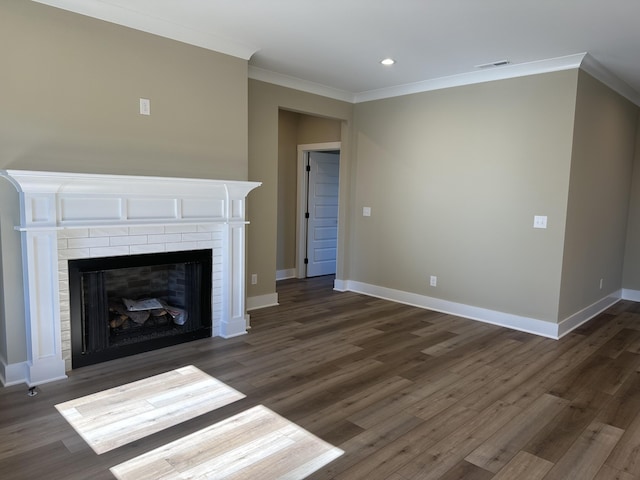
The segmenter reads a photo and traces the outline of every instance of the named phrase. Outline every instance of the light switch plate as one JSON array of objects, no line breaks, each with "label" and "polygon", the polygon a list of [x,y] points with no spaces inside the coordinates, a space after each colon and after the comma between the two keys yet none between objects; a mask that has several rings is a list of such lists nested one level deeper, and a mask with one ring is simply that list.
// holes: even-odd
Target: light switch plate
[{"label": "light switch plate", "polygon": [[367,217],[371,216],[371,207],[363,207],[363,216]]},{"label": "light switch plate", "polygon": [[150,99],[140,98],[140,114],[143,115],[150,115]]},{"label": "light switch plate", "polygon": [[536,216],[538,215],[534,216],[534,222],[533,226],[534,228],[545,229],[547,228],[547,216]]}]

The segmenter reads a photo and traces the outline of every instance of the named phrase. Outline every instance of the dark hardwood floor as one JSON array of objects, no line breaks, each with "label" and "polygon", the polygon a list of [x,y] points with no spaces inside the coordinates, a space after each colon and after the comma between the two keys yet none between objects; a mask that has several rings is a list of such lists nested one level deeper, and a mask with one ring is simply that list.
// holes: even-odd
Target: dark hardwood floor
[{"label": "dark hardwood floor", "polygon": [[[108,468],[261,403],[346,452],[343,456],[312,475],[310,479],[471,480],[538,479],[611,480],[640,479],[640,304],[622,301],[558,342],[494,326],[351,293],[334,293],[332,276],[278,283],[280,306],[251,312],[252,328],[249,334],[229,340],[213,338],[74,370],[67,380],[41,385],[37,397],[28,397],[26,385],[0,389],[0,479],[113,479]],[[101,455],[96,455],[56,411],[55,404],[191,364],[247,395],[245,399]]]}]

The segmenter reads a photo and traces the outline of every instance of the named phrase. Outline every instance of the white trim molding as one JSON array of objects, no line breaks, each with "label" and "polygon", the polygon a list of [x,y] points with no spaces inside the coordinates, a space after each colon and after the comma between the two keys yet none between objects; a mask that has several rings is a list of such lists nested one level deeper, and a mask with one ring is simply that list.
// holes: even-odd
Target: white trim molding
[{"label": "white trim molding", "polygon": [[626,289],[622,289],[621,296],[622,299],[636,302],[640,302],[640,291],[638,290]]},{"label": "white trim molding", "polygon": [[246,333],[247,325],[245,295],[245,207],[247,194],[261,183],[204,179],[25,171],[21,170],[0,170],[0,178],[7,179],[10,185],[3,181],[1,187],[15,190],[20,202],[19,225],[2,225],[20,232],[22,252],[2,252],[2,255],[22,255],[26,337],[26,368],[4,368],[16,374],[23,372],[22,382],[32,386],[64,378],[70,368],[69,315],[67,265],[68,259],[104,257],[198,249],[211,249],[214,268],[212,275],[212,335],[228,338]]},{"label": "white trim molding", "polygon": [[622,290],[618,290],[580,311],[575,313],[561,321],[558,326],[558,338],[562,337],[595,317],[619,301],[622,296]]},{"label": "white trim molding", "polygon": [[427,296],[359,282],[350,280],[336,280],[334,282],[334,291],[349,291],[387,300],[479,321],[557,340],[594,317],[620,300],[620,292],[616,292],[558,323],[462,304]]},{"label": "white trim molding", "polygon": [[14,364],[7,364],[5,359],[0,359],[0,382],[6,387],[24,383],[28,373],[28,366],[26,362],[22,362]]},{"label": "white trim molding", "polygon": [[294,278],[296,278],[297,271],[296,268],[292,268],[288,269],[280,270],[276,271],[276,281],[284,280]]},{"label": "white trim molding", "polygon": [[595,78],[636,105],[640,107],[640,93],[636,92],[633,88],[616,76],[614,75],[601,64],[594,59],[589,53],[585,54],[582,62],[580,66],[584,71],[590,74]]},{"label": "white trim molding", "polygon": [[301,91],[355,104],[355,96],[353,93],[330,87],[317,83],[278,73],[251,65],[249,65],[248,72],[248,77],[255,80]]},{"label": "white trim molding", "polygon": [[586,52],[562,57],[524,63],[517,63],[497,68],[480,70],[403,85],[357,93],[355,97],[355,103],[381,99],[448,88],[532,75],[579,68]]}]

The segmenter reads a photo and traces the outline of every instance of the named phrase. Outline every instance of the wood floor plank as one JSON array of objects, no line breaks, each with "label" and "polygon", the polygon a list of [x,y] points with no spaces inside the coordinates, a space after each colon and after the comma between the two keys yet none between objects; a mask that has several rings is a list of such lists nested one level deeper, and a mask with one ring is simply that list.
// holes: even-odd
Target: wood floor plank
[{"label": "wood floor plank", "polygon": [[413,439],[417,433],[428,437],[430,432],[416,429],[420,426],[424,425],[424,421],[403,412],[384,419],[374,426],[364,431],[345,442],[338,445],[346,454],[311,476],[308,480],[315,480],[332,478],[359,463],[365,462],[378,451],[411,433]]},{"label": "wood floor plank", "polygon": [[474,418],[428,449],[422,455],[414,455],[412,459],[399,469],[398,473],[410,479],[431,480],[438,479],[466,457],[470,453],[520,412],[517,408],[497,402]]},{"label": "wood floor plank", "polygon": [[594,480],[637,480],[638,477],[632,475],[628,473],[622,472],[611,467],[605,464],[594,478]]},{"label": "wood floor plank", "polygon": [[553,466],[553,463],[523,451],[519,451],[517,455],[512,458],[491,480],[513,480],[517,479],[538,480],[542,480]]},{"label": "wood floor plank", "polygon": [[493,473],[465,461],[461,461],[440,478],[440,480],[458,480],[462,479],[467,480],[490,480],[494,478]]},{"label": "wood floor plank", "polygon": [[[407,391],[408,388],[413,386],[411,382],[401,377],[393,377],[383,380],[362,391],[330,405],[326,408],[320,409],[307,416],[302,418],[299,423],[307,428],[311,428],[315,431],[320,431],[327,428],[334,423],[340,420],[348,419],[355,424],[359,424],[350,417],[363,410],[380,401],[388,398],[400,391]],[[371,423],[374,425],[380,422],[380,417]]]},{"label": "wood floor plank", "polygon": [[555,465],[543,479],[548,480],[565,480],[569,478],[574,478],[584,480],[591,480],[596,476],[610,454],[624,433],[621,429],[593,421],[589,426],[561,459]]},{"label": "wood floor plank", "polygon": [[640,372],[635,371],[628,377],[626,381],[611,400],[605,403],[598,416],[598,420],[602,422],[625,430],[635,418],[640,410]]},{"label": "wood floor plank", "polygon": [[544,394],[532,403],[531,407],[519,414],[506,424],[490,438],[484,442],[466,457],[466,461],[491,472],[496,473],[504,467],[531,439],[537,433],[561,411],[569,402],[563,399],[548,394]]},{"label": "wood floor plank", "polygon": [[584,430],[596,419],[601,408],[610,400],[610,396],[598,391],[585,390],[577,399],[565,406],[561,412],[552,419],[539,431],[523,449],[527,452],[551,462],[555,463],[562,458]]},{"label": "wood floor plank", "polygon": [[429,432],[424,423],[422,423],[401,437],[370,454],[366,459],[341,472],[335,476],[335,480],[384,479],[394,473],[404,474],[399,468],[416,456],[420,456],[435,442],[429,438]]},{"label": "wood floor plank", "polygon": [[640,452],[640,411],[633,421],[624,432],[619,441],[614,448],[606,462],[609,466],[623,472],[627,473],[640,478],[640,455],[637,453]]}]

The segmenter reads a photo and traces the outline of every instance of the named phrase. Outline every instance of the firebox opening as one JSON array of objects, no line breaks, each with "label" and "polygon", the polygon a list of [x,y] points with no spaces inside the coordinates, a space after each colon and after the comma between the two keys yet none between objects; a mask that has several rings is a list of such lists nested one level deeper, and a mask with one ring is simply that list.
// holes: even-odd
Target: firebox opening
[{"label": "firebox opening", "polygon": [[73,260],[69,260],[69,280],[72,354],[72,368],[79,367],[210,336],[212,332],[211,303],[212,251],[208,249],[163,253]]}]

